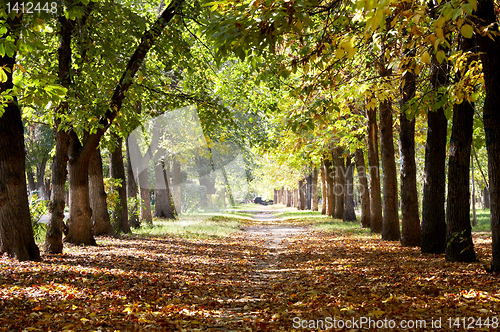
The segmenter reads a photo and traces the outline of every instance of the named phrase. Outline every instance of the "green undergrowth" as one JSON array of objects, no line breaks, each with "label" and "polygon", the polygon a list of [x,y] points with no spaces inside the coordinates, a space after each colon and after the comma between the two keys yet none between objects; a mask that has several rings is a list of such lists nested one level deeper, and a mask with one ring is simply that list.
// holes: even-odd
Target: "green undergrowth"
[{"label": "green undergrowth", "polygon": [[154,219],[152,225],[144,224],[139,228],[133,230],[133,236],[148,237],[171,236],[183,238],[214,239],[226,237],[232,233],[240,231],[242,223],[242,219],[237,217],[221,215],[211,216],[195,215],[197,216],[184,216],[177,220],[159,219]]}]

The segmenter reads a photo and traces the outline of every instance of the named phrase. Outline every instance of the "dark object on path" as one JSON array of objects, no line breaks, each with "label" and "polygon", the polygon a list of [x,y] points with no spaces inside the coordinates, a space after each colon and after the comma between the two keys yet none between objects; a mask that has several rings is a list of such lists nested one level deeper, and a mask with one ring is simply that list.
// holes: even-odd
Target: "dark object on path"
[{"label": "dark object on path", "polygon": [[262,199],[263,198],[258,196],[254,198],[253,201],[256,205],[257,204],[267,205],[267,202]]}]

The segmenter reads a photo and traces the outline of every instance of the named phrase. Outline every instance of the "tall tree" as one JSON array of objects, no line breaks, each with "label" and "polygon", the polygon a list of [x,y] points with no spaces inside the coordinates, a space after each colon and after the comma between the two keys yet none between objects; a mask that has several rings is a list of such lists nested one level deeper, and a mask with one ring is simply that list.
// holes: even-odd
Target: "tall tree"
[{"label": "tall tree", "polygon": [[182,0],[173,0],[151,26],[143,33],[141,40],[134,53],[130,58],[124,71],[116,86],[111,98],[108,109],[98,122],[98,128],[93,132],[85,136],[82,142],[80,141],[77,134],[72,130],[71,134],[69,157],[69,182],[71,201],[70,208],[69,231],[65,240],[72,243],[79,244],[96,244],[92,234],[90,218],[91,214],[88,195],[88,182],[84,183],[84,178],[87,178],[88,172],[88,164],[91,153],[98,145],[101,138],[116,118],[123,104],[126,94],[133,82],[133,79],[143,62],[150,49],[152,48],[167,25],[177,13],[184,1]]},{"label": "tall tree", "polygon": [[498,35],[498,18],[496,12],[498,12],[498,7],[493,0],[479,0],[478,5],[477,15],[481,25],[487,27],[477,36],[483,67],[486,95],[483,110],[483,119],[486,138],[486,145],[488,153],[488,162],[490,205],[490,217],[492,233],[492,255],[491,272],[500,272],[500,112],[498,106],[500,102],[500,38]]},{"label": "tall tree", "polygon": [[130,150],[129,145],[127,140],[127,148],[126,152],[127,162],[127,199],[134,199],[131,209],[129,212],[129,225],[135,228],[140,228],[140,222],[138,216],[138,205],[136,199],[137,199],[138,189],[137,184],[134,177],[134,172],[132,168],[132,164],[130,158]]},{"label": "tall tree", "polygon": [[126,182],[125,171],[122,152],[123,140],[121,136],[117,135],[113,135],[116,140],[116,144],[113,151],[111,151],[110,156],[110,177],[120,182],[120,186],[117,189],[119,196],[120,201],[113,212],[113,218],[119,230],[125,233],[130,233],[130,227],[128,219],[127,199]]},{"label": "tall tree", "polygon": [[[63,244],[64,212],[66,204],[66,192],[67,170],[69,144],[70,138],[68,129],[62,124],[62,116],[68,114],[69,110],[69,104],[66,97],[59,106],[54,123],[55,139],[55,153],[52,168],[52,188],[49,207],[49,211],[50,215],[44,245],[45,252],[53,254],[58,254],[63,252]],[[60,27],[59,35],[60,37],[60,44],[58,50],[58,79],[60,84],[69,90],[71,83],[71,76],[72,50],[71,45],[73,30],[76,23],[72,20],[68,19],[64,16],[60,16],[58,20]]]},{"label": "tall tree", "polygon": [[[155,170],[155,182],[156,186],[155,193],[155,202],[154,215],[159,218],[171,219],[175,219],[175,209],[173,209],[173,205],[171,193],[169,186],[169,181],[168,179],[170,171],[168,170],[169,166],[165,166],[166,164],[165,160],[157,157],[155,159],[154,172]],[[162,153],[160,154],[164,156],[166,154]]]},{"label": "tall tree", "polygon": [[307,192],[307,185],[305,179],[302,179],[298,181],[298,188],[299,194],[298,205],[298,209],[301,210],[306,210],[307,208],[307,204],[306,199],[307,195],[306,190]]},{"label": "tall tree", "polygon": [[[424,177],[422,207],[421,236],[421,251],[424,253],[433,253],[437,254],[445,252],[446,240],[445,203],[445,190],[446,176],[445,171],[447,127],[447,120],[442,106],[433,110],[429,110],[427,117],[427,139],[425,149],[425,154]],[[434,105],[443,105],[440,102],[446,95],[445,89],[448,82],[448,62],[444,61],[440,64],[434,55],[431,62],[431,69],[430,86],[433,91]],[[431,9],[432,14],[436,9]]]},{"label": "tall tree", "polygon": [[326,215],[327,197],[326,171],[326,167],[324,161],[322,161],[321,164],[320,168],[321,174],[322,196],[322,207],[321,214]]},{"label": "tall tree", "polygon": [[360,184],[359,188],[361,197],[361,223],[362,227],[366,228],[370,228],[370,219],[371,215],[370,210],[370,197],[367,177],[366,174],[366,166],[363,151],[360,149],[356,149],[355,154],[355,160],[357,171],[359,184]]},{"label": "tall tree", "polygon": [[[13,73],[16,60],[16,50],[8,50],[0,59],[0,65],[4,76],[0,81],[0,91],[2,95],[2,105],[0,121],[0,169],[0,252],[5,253],[21,261],[32,260],[40,260],[40,252],[34,240],[26,188],[25,165],[24,132],[20,110],[15,96],[7,100],[14,87],[13,80]],[[3,32],[5,40],[9,39],[13,44],[18,40],[21,29],[21,15],[15,15],[13,11],[4,22],[3,28],[7,30]]]},{"label": "tall tree", "polygon": [[344,213],[344,202],[345,180],[345,167],[344,163],[343,148],[337,147],[333,152],[334,181],[333,192],[335,204],[334,205],[334,211],[333,218],[339,219],[343,219]]},{"label": "tall tree", "polygon": [[312,211],[318,211],[318,180],[319,172],[318,168],[313,166],[312,179]]},{"label": "tall tree", "polygon": [[114,236],[115,232],[111,223],[106,199],[107,195],[105,191],[103,179],[103,170],[101,152],[99,147],[93,154],[90,160],[89,171],[89,191],[90,203],[92,211],[92,220],[94,235],[109,235]]},{"label": "tall tree", "polygon": [[[385,99],[380,101],[379,111],[380,113],[380,134],[381,156],[383,168],[383,214],[382,239],[390,241],[399,241],[401,236],[399,223],[398,206],[397,172],[396,170],[394,144],[393,131],[392,103],[390,99]],[[387,59],[389,55],[388,50],[386,50],[386,40],[383,43],[379,66],[379,72],[382,78],[388,77],[392,74],[392,70],[387,67]],[[389,82],[383,81],[385,85]]]},{"label": "tall tree", "polygon": [[[421,232],[418,205],[417,180],[417,170],[415,160],[415,119],[408,119],[409,103],[415,95],[416,89],[416,76],[411,70],[407,70],[403,78],[404,84],[402,87],[402,95],[400,117],[400,147],[402,163],[400,176],[401,180],[401,207],[402,227],[401,242],[402,246],[410,246],[415,247],[421,245]],[[407,55],[414,56],[415,52],[413,50]]]},{"label": "tall tree", "polygon": [[354,179],[354,170],[355,164],[351,160],[351,156],[348,156],[346,160],[345,175],[344,203],[345,206],[343,216],[343,221],[355,221],[357,220],[354,208],[354,201],[353,197],[354,189],[353,183]]},{"label": "tall tree", "polygon": [[322,199],[324,199],[324,204],[326,204],[326,215],[333,216],[335,206],[334,185],[334,175],[333,177],[334,172],[332,168],[332,164],[331,160],[326,156],[323,161],[325,175],[326,189],[326,196]]},{"label": "tall tree", "polygon": [[376,109],[367,108],[367,112],[368,142],[369,178],[370,182],[370,210],[371,214],[370,221],[370,226],[371,232],[378,233],[382,233],[382,203],[380,183],[380,169],[378,149],[378,131]]},{"label": "tall tree", "polygon": [[[452,132],[450,140],[450,147],[448,173],[448,190],[446,210],[446,244],[445,252],[447,261],[475,262],[476,258],[471,233],[470,208],[470,193],[469,189],[470,181],[470,171],[471,149],[473,130],[474,106],[469,100],[467,95],[461,103],[454,105],[454,111],[452,125]],[[471,38],[460,38],[460,50],[464,52],[469,52],[474,51],[475,40]],[[462,70],[466,71],[471,63],[474,59],[469,56],[465,66]],[[456,75],[457,82],[467,73],[458,71]]]}]

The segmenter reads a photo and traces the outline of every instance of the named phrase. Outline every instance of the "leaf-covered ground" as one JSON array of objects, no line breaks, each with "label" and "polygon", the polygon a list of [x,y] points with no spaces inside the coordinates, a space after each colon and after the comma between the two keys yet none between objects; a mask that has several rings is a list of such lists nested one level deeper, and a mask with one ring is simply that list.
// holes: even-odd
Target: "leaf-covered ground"
[{"label": "leaf-covered ground", "polygon": [[[283,225],[275,221],[269,226],[262,222],[247,226],[245,231],[217,240],[175,238],[171,237],[149,238],[130,237],[119,239],[99,238],[97,247],[68,247],[64,255],[44,256],[41,263],[20,263],[5,257],[0,259],[0,331],[239,331],[305,331],[323,329],[346,331],[350,327],[357,331],[360,321],[371,322],[371,330],[378,330],[392,323],[420,324],[412,330],[465,330],[468,326],[478,330],[496,330],[500,311],[498,277],[485,273],[482,263],[467,264],[447,263],[441,255],[421,255],[418,249],[403,248],[396,242],[383,242],[374,236],[342,232],[313,231],[311,227]],[[490,257],[490,241],[487,237],[475,236],[477,256],[484,262]],[[398,325],[391,330],[403,330]]]}]

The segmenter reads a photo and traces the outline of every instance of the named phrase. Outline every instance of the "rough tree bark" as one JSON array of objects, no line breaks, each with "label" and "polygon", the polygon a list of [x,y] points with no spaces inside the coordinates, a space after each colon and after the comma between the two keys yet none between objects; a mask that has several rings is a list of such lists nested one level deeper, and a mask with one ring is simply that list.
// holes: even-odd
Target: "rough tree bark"
[{"label": "rough tree bark", "polygon": [[[398,196],[397,173],[395,158],[393,130],[392,103],[388,98],[380,102],[379,110],[380,118],[380,135],[381,157],[383,168],[383,214],[382,239],[388,241],[399,241],[401,237],[399,222],[398,205]],[[380,72],[381,77],[386,77],[391,75],[391,70],[387,68],[385,56],[385,43],[383,43],[381,55]]]},{"label": "rough tree bark", "polygon": [[[447,120],[442,107],[437,110],[428,112],[427,140],[425,150],[424,182],[423,187],[422,213],[421,230],[421,249],[422,253],[430,253],[439,254],[445,252],[446,242],[445,201],[445,188],[446,176],[445,172],[447,127]],[[448,65],[446,61],[441,64],[439,64],[433,55],[430,84],[431,88],[435,89],[435,98],[439,97],[438,89],[446,85],[448,80]]]},{"label": "rough tree bark", "polygon": [[333,193],[335,197],[335,201],[333,218],[338,219],[343,219],[344,211],[344,199],[345,185],[344,180],[345,169],[343,153],[343,149],[338,147],[334,150],[333,154],[334,176],[334,180]]},{"label": "rough tree bark", "polygon": [[48,199],[47,195],[47,191],[45,187],[45,182],[44,180],[46,165],[48,161],[48,157],[44,156],[41,161],[40,165],[37,165],[36,172],[36,189],[40,192],[40,196],[39,197],[44,200]]},{"label": "rough tree bark", "polygon": [[[55,152],[52,169],[52,188],[49,207],[49,221],[47,225],[47,231],[44,246],[45,253],[56,254],[60,254],[63,250],[63,245],[64,211],[66,204],[66,192],[67,170],[68,156],[70,136],[68,131],[60,127],[61,123],[61,118],[56,116],[54,128],[55,134]],[[58,78],[62,86],[69,88],[71,83],[70,71],[71,67],[71,40],[75,22],[67,19],[62,15],[59,19],[61,29],[59,34],[61,39],[58,51]],[[68,114],[69,109],[69,105],[67,101],[63,101],[59,107],[59,111],[60,115]]]},{"label": "rough tree bark", "polygon": [[[132,164],[130,158],[130,149],[127,140],[127,148],[126,152],[127,160],[127,198],[132,198],[136,199],[138,194],[138,189],[137,184],[134,177],[134,172],[132,168]],[[140,228],[140,222],[138,216],[138,206],[136,201],[132,206],[131,210],[129,212],[129,225],[135,228]]]},{"label": "rough tree bark", "polygon": [[92,211],[90,207],[89,186],[88,176],[89,172],[89,166],[90,156],[83,153],[91,154],[93,152],[88,150],[84,151],[81,143],[74,130],[70,131],[69,161],[68,165],[69,173],[70,212],[70,217],[68,221],[68,233],[63,241],[76,244],[91,245],[97,245],[93,235],[92,215]]},{"label": "rough tree bark", "polygon": [[320,169],[321,167],[321,174],[322,194],[322,207],[321,214],[326,215],[327,197],[326,170],[325,164],[323,160],[321,163]]},{"label": "rough tree bark", "polygon": [[305,179],[302,179],[298,181],[299,192],[298,207],[299,210],[306,210],[307,206],[306,201],[306,186]]},{"label": "rough tree bark", "polygon": [[312,211],[318,211],[318,178],[319,172],[317,168],[315,167],[313,168],[312,179]]},{"label": "rough tree bark", "polygon": [[353,196],[354,188],[353,184],[354,170],[355,165],[351,162],[351,158],[349,155],[346,161],[345,181],[344,200],[344,206],[343,221],[355,221],[357,220],[354,208],[354,201]]},{"label": "rough tree bark", "polygon": [[358,180],[360,185],[361,201],[361,226],[364,228],[369,228],[371,215],[370,210],[370,197],[367,177],[366,174],[366,166],[363,152],[360,148],[355,151],[355,160],[358,176]]},{"label": "rough tree bark", "polygon": [[114,135],[116,141],[116,145],[114,150],[110,154],[110,177],[116,180],[120,180],[121,185],[117,189],[119,196],[120,201],[113,212],[113,218],[119,230],[125,233],[130,233],[130,226],[128,220],[127,195],[126,186],[126,181],[122,150],[123,142],[123,138],[117,135]]},{"label": "rough tree bark", "polygon": [[492,33],[498,33],[498,18],[495,13],[495,5],[493,0],[479,0],[478,5],[477,16],[485,27],[489,25],[489,35],[478,35],[478,42],[480,49],[484,75],[486,95],[483,110],[483,118],[488,156],[489,189],[490,199],[490,218],[492,233],[492,254],[491,271],[496,273],[500,272],[500,111],[499,107],[500,103],[500,37]]},{"label": "rough tree bark", "polygon": [[[40,260],[40,253],[34,239],[29,208],[28,197],[26,189],[25,164],[24,130],[21,118],[21,112],[18,106],[16,97],[4,107],[4,112],[0,119],[0,166],[0,252],[5,253],[21,261],[31,260],[36,261]],[[11,57],[5,55],[0,58],[0,67],[7,68],[4,72],[7,76],[7,80],[0,83],[0,91],[3,93],[14,88],[12,73],[15,62],[16,54]],[[19,30],[21,22],[21,16],[6,19],[7,35],[17,40],[19,35]]]},{"label": "rough tree bark", "polygon": [[94,229],[94,235],[109,235],[114,236],[115,232],[111,223],[108,210],[107,201],[106,202],[107,195],[105,191],[103,179],[102,158],[98,147],[91,157],[89,167],[89,190],[90,204],[92,211],[92,222]]},{"label": "rough tree bark", "polygon": [[326,193],[326,197],[324,198],[326,206],[326,215],[334,217],[333,216],[335,204],[335,198],[333,190],[334,186],[334,179],[333,175],[332,162],[327,158],[325,158],[323,162],[324,162],[325,171]]},{"label": "rough tree bark", "polygon": [[155,200],[154,215],[159,218],[171,219],[175,219],[174,211],[172,208],[171,194],[169,188],[168,177],[168,173],[165,168],[165,164],[164,160],[155,159],[155,180],[156,178]]},{"label": "rough tree bark", "polygon": [[33,171],[32,170],[28,170],[26,173],[26,175],[28,183],[28,188],[30,192],[36,190],[36,185]]},{"label": "rough tree bark", "polygon": [[[418,205],[418,199],[416,173],[417,173],[415,158],[415,119],[408,119],[406,110],[408,106],[408,102],[415,96],[416,86],[416,75],[408,70],[404,76],[405,83],[402,87],[402,94],[400,118],[400,147],[402,163],[400,176],[401,180],[401,204],[402,226],[401,242],[402,246],[417,247],[421,245],[421,232]],[[410,55],[414,56],[414,52],[410,52]]]},{"label": "rough tree bark", "polygon": [[306,183],[306,193],[305,197],[306,201],[306,208],[307,210],[311,210],[312,208],[312,174],[310,173],[305,177]]},{"label": "rough tree bark", "polygon": [[[465,99],[462,103],[454,106],[452,130],[450,141],[450,149],[448,167],[448,192],[446,208],[446,241],[445,256],[447,261],[474,262],[476,258],[472,239],[470,217],[470,194],[469,190],[471,149],[473,129],[474,106]],[[460,40],[460,49],[465,52],[474,51],[474,39],[467,39],[462,37]],[[473,59],[469,58],[465,67],[465,71]],[[459,72],[456,76],[458,81],[464,74]]]},{"label": "rough tree bark", "polygon": [[378,137],[377,114],[376,109],[367,109],[368,144],[369,177],[370,185],[370,228],[372,233],[382,233],[382,203],[380,183],[380,169],[378,149]]}]

